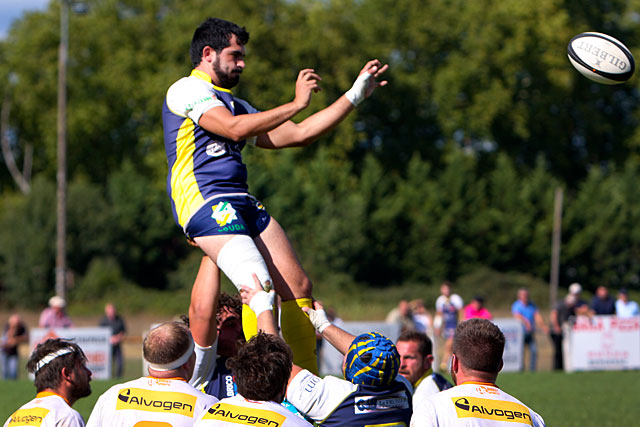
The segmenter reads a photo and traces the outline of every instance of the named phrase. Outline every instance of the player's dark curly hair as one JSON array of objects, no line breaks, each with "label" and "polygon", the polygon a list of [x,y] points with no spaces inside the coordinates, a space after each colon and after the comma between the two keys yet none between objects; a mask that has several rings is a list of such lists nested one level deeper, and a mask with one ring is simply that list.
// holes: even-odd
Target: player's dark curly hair
[{"label": "player's dark curly hair", "polygon": [[[79,365],[84,366],[87,360],[85,355],[80,347],[76,343],[63,339],[58,338],[54,339],[49,339],[44,342],[39,344],[31,354],[26,366],[29,373],[35,374],[34,384],[38,392],[48,389],[56,389],[60,384],[62,379],[61,372],[62,368],[66,368],[72,372],[76,370]],[[66,348],[73,350],[68,353],[54,358],[50,362],[38,369],[38,365],[45,357]]]},{"label": "player's dark curly hair", "polygon": [[284,396],[279,396],[284,390],[289,378],[292,368],[292,351],[282,338],[262,332],[254,336],[242,346],[240,347],[236,356],[229,359],[226,364],[232,371],[237,384],[238,393],[246,399],[260,401],[276,401]]},{"label": "player's dark curly hair", "polygon": [[452,351],[463,365],[467,368],[479,371],[491,373],[498,373],[501,365],[505,344],[505,338],[503,333],[495,324],[490,321],[485,319],[473,318],[460,323],[457,327],[454,335]]},{"label": "player's dark curly hair", "polygon": [[242,302],[241,298],[239,294],[230,295],[225,292],[222,292],[219,297],[218,312],[219,312],[226,308],[229,311],[234,314],[238,317],[242,317]]},{"label": "player's dark curly hair", "polygon": [[432,350],[433,346],[431,339],[425,334],[421,332],[414,330],[408,330],[400,334],[396,342],[405,342],[412,341],[418,343],[418,352],[424,357],[432,354]]},{"label": "player's dark curly hair", "polygon": [[244,27],[241,27],[232,22],[216,18],[207,18],[195,31],[191,42],[190,53],[192,63],[194,67],[200,64],[203,50],[207,46],[209,46],[219,53],[225,48],[229,46],[232,35],[236,35],[238,43],[245,46],[249,40],[249,34]]}]

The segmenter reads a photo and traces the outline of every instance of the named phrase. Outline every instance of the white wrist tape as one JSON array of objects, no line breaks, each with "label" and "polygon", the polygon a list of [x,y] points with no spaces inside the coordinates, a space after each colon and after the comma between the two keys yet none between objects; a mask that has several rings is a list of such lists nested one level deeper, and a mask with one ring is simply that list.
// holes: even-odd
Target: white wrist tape
[{"label": "white wrist tape", "polygon": [[315,328],[320,334],[329,326],[331,325],[330,321],[326,318],[326,313],[323,309],[317,310],[309,309],[308,312],[309,317],[312,324]]},{"label": "white wrist tape", "polygon": [[365,98],[365,92],[368,85],[368,81],[373,76],[367,71],[363,72],[365,73],[360,74],[353,84],[352,88],[348,90],[345,94],[347,98],[354,106],[358,106]]},{"label": "white wrist tape", "polygon": [[252,274],[256,274],[263,288],[270,291],[272,281],[265,262],[261,254],[255,244],[252,238],[246,235],[236,235],[225,244],[219,252],[216,262],[217,265],[232,282],[239,291],[243,285],[253,287],[254,281]]},{"label": "white wrist tape", "polygon": [[257,318],[260,314],[265,311],[269,311],[273,310],[273,306],[275,294],[274,289],[269,292],[261,291],[252,297],[249,303],[251,309],[255,314]]}]

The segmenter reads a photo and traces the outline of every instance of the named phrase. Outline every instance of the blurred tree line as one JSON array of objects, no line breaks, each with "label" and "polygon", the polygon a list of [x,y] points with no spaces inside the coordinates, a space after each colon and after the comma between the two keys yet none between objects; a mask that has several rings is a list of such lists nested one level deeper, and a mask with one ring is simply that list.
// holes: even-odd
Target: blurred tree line
[{"label": "blurred tree line", "polygon": [[[566,59],[567,42],[582,31],[602,31],[620,39],[640,58],[640,0],[595,0],[587,3],[570,0],[420,0],[85,0],[84,14],[71,14],[68,80],[68,264],[74,278],[71,296],[80,301],[136,287],[170,290],[189,288],[195,275],[199,253],[186,245],[180,229],[173,222],[165,189],[166,166],[160,110],[167,87],[191,69],[188,51],[193,30],[208,16],[218,16],[246,26],[252,36],[247,48],[247,68],[234,94],[265,110],[292,99],[297,71],[311,66],[323,77],[322,90],[296,121],[321,109],[348,89],[365,61],[374,57],[390,64],[388,83],[334,131],[308,148],[269,152],[249,147],[244,150],[252,191],[282,223],[314,281],[381,287],[406,283],[432,284],[486,268],[500,272],[524,272],[545,280],[549,277],[554,189],[565,188],[561,285],[580,280],[587,289],[603,284],[638,287],[640,263],[640,163],[640,97],[637,78],[618,86],[596,85],[578,74]],[[7,116],[4,135],[19,166],[33,148],[31,191],[22,193],[4,166],[0,170],[0,300],[9,305],[41,304],[53,291],[55,255],[56,100],[59,3],[53,0],[46,11],[28,13],[14,24],[8,37],[0,42],[0,93]]]}]

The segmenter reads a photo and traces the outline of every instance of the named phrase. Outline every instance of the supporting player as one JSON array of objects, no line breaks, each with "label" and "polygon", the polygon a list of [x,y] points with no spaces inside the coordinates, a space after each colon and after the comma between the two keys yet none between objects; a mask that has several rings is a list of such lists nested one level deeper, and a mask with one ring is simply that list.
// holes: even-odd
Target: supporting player
[{"label": "supporting player", "polygon": [[[252,284],[252,273],[257,274],[263,287],[274,287],[282,300],[282,334],[293,350],[295,362],[317,373],[314,329],[299,307],[311,307],[312,284],[302,268],[284,231],[259,202],[248,193],[246,167],[242,162],[241,151],[247,143],[267,150],[308,145],[338,124],[379,86],[385,86],[387,81],[375,81],[389,67],[376,60],[369,61],[361,71],[352,88],[326,108],[297,123],[289,120],[309,105],[312,93],[318,91],[320,76],[311,69],[303,69],[297,76],[294,100],[267,111],[260,112],[245,101],[234,97],[230,89],[236,85],[245,66],[245,46],[249,40],[249,34],[244,28],[225,20],[209,18],[196,29],[191,44],[191,58],[194,68],[190,75],[179,80],[168,89],[163,109],[164,136],[169,169],[167,187],[176,221],[190,238],[211,258],[239,289],[242,284]],[[243,315],[243,327],[248,337],[256,332],[255,316]]]},{"label": "supporting player", "polygon": [[56,426],[75,427],[84,427],[84,422],[81,415],[71,407],[77,400],[91,394],[91,373],[86,366],[87,359],[78,345],[69,341],[61,339],[50,339],[38,345],[31,355],[27,365],[28,371],[34,375],[34,384],[37,390],[37,394],[35,398],[13,413],[5,423],[3,427],[24,426],[32,426],[52,427]]},{"label": "supporting player", "polygon": [[438,373],[433,372],[432,365],[434,359],[433,354],[433,346],[431,340],[425,333],[415,331],[405,331],[399,336],[396,342],[396,347],[400,356],[400,368],[399,373],[409,381],[414,388],[413,395],[413,405],[415,406],[417,402],[432,394],[451,388],[452,386],[443,376]]},{"label": "supporting player", "polygon": [[[236,356],[229,359],[229,364],[237,382],[238,394],[233,397],[223,399],[208,410],[200,420],[194,424],[198,427],[211,427],[234,426],[240,424],[254,425],[261,424],[288,427],[299,427],[312,426],[308,422],[293,413],[281,405],[285,395],[288,381],[292,367],[292,352],[288,345],[278,336],[260,331],[240,348]],[[238,420],[247,420],[243,422]]]},{"label": "supporting player", "polygon": [[194,343],[186,325],[179,322],[168,322],[160,325],[150,331],[143,341],[143,357],[149,364],[149,376],[144,377],[121,384],[116,384],[99,397],[87,423],[87,427],[108,426],[112,427],[153,426],[190,427],[208,408],[219,400],[196,389],[187,382],[193,373],[195,362]]},{"label": "supporting player", "polygon": [[505,344],[505,337],[499,328],[487,319],[474,318],[464,321],[457,326],[453,340],[453,351],[451,365],[451,375],[456,386],[447,390],[432,395],[416,403],[410,426],[415,427],[437,426],[441,427],[464,426],[526,426],[541,427],[545,425],[542,417],[518,400],[496,386],[495,382],[503,364],[502,358]]},{"label": "supporting player", "polygon": [[219,399],[234,396],[237,392],[232,372],[226,365],[226,361],[231,357],[236,355],[239,341],[244,341],[241,322],[241,309],[242,303],[238,295],[232,296],[220,293],[219,270],[213,261],[207,256],[203,256],[192,290],[189,311],[189,325],[195,345],[196,361],[194,372],[190,382],[196,388]]},{"label": "supporting player", "polygon": [[[297,365],[293,366],[285,398],[302,414],[319,425],[359,427],[374,426],[405,426],[409,423],[412,411],[411,394],[411,385],[402,376],[398,376],[400,359],[394,344],[387,338],[375,332],[362,334],[357,337],[329,322],[321,305],[315,302],[315,309],[306,309],[314,326],[323,337],[345,356],[343,363],[344,380],[333,376],[319,377]],[[271,310],[267,309],[268,295],[256,284],[254,288],[242,287],[243,302],[253,305],[258,313],[258,327],[268,333],[275,333],[276,329]]]}]

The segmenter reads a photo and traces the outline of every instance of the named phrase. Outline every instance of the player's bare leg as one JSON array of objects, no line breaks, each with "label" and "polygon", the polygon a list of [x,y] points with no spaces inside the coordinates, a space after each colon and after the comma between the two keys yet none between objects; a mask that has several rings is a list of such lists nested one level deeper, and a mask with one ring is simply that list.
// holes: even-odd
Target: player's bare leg
[{"label": "player's bare leg", "polygon": [[305,306],[313,309],[312,296],[312,283],[303,269],[283,229],[275,219],[271,218],[270,224],[255,241],[267,264],[276,291],[280,296],[282,300],[281,325],[282,335],[292,349],[294,356],[294,363],[317,374],[316,338],[315,331],[307,316],[300,308]]}]

